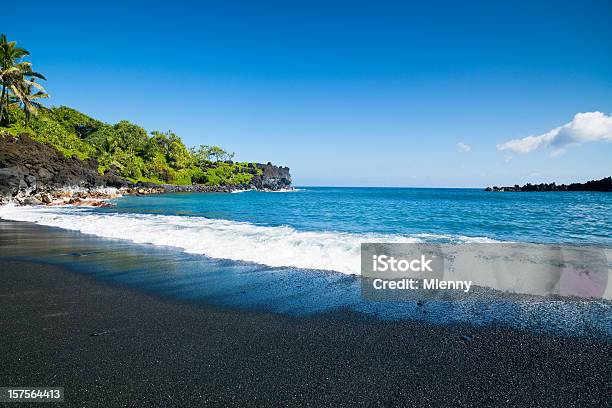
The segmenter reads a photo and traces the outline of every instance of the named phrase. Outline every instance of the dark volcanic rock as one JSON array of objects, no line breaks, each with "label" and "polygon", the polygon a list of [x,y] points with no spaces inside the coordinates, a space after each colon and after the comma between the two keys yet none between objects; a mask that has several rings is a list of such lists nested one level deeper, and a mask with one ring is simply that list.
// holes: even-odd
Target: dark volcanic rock
[{"label": "dark volcanic rock", "polygon": [[612,177],[607,177],[600,180],[592,180],[585,183],[573,183],[568,185],[562,184],[558,185],[555,183],[548,183],[534,184],[528,183],[522,186],[517,185],[500,187],[496,186],[485,188],[485,191],[494,192],[537,192],[560,191],[589,191],[612,192]]},{"label": "dark volcanic rock", "polygon": [[140,183],[134,185],[118,176],[115,168],[111,168],[103,175],[98,174],[98,162],[94,159],[81,160],[76,157],[65,157],[61,152],[50,146],[32,139],[25,134],[16,138],[6,133],[0,133],[0,205],[11,201],[21,204],[51,203],[52,199],[47,194],[59,191],[76,190],[90,191],[97,188],[112,187],[125,189],[127,194],[151,194],[165,192],[229,192],[237,190],[250,189],[280,190],[291,188],[291,178],[288,167],[278,167],[270,163],[251,165],[250,171],[255,174],[258,168],[262,170],[262,175],[255,175],[249,185],[220,186],[192,185],[183,186],[162,184]]},{"label": "dark volcanic rock", "polygon": [[264,173],[260,176],[255,176],[252,181],[252,182],[256,188],[261,189],[278,190],[291,188],[291,179],[289,167],[285,167],[275,166],[268,162],[267,164],[257,164],[257,168],[261,169]]},{"label": "dark volcanic rock", "polygon": [[0,136],[0,204],[14,200],[25,204],[33,200],[25,200],[35,194],[46,193],[61,189],[72,188],[90,189],[104,187],[120,187],[129,185],[126,181],[121,179],[114,174],[101,176],[97,171],[98,163],[95,159],[81,160],[76,157],[68,158],[51,146],[32,140],[28,135],[22,135],[16,138],[5,133]]},{"label": "dark volcanic rock", "polygon": [[270,163],[264,164],[256,163],[252,169],[252,174],[255,174],[257,168],[262,170],[262,175],[255,175],[249,184],[241,185],[219,186],[212,186],[193,184],[195,185],[173,185],[163,184],[159,185],[152,183],[138,183],[134,186],[137,190],[140,188],[156,190],[161,188],[166,192],[230,192],[238,190],[245,190],[252,189],[277,191],[291,188],[291,180],[290,169],[287,167],[275,166]]}]

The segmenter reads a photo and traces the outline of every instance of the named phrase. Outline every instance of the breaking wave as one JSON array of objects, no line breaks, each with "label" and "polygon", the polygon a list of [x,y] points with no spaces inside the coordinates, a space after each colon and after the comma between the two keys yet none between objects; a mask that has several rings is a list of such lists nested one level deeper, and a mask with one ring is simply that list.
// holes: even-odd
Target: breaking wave
[{"label": "breaking wave", "polygon": [[360,244],[364,242],[384,242],[413,243],[439,241],[457,243],[496,242],[487,238],[426,234],[404,235],[378,234],[362,234],[326,231],[300,231],[288,226],[263,226],[250,223],[200,217],[146,214],[99,213],[92,209],[68,207],[17,207],[9,205],[0,208],[0,217],[9,220],[30,222],[77,231],[102,237],[127,240],[137,243],[177,247],[189,253],[201,254],[214,258],[253,262],[274,267],[292,267],[308,269],[330,270],[348,274],[360,274]]}]

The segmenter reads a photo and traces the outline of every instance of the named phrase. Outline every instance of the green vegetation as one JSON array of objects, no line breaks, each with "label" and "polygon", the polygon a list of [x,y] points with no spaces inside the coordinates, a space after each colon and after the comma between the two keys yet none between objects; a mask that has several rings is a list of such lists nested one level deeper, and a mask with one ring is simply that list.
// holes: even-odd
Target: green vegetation
[{"label": "green vegetation", "polygon": [[64,106],[51,108],[43,107],[37,100],[48,96],[35,79],[46,79],[42,75],[33,71],[30,63],[21,61],[29,52],[16,46],[16,42],[9,42],[3,34],[0,38],[0,81],[1,85],[0,110],[0,131],[7,131],[14,136],[26,134],[38,141],[51,145],[68,157],[76,156],[81,159],[94,158],[98,160],[100,173],[111,171],[134,182],[139,181],[185,185],[194,183],[214,186],[225,185],[244,185],[249,183],[255,175],[261,175],[261,171],[252,163],[233,163],[234,155],[217,146],[202,145],[197,148],[188,149],[177,134],[155,131],[149,134],[141,127],[125,120],[112,125],[92,118],[73,109]]},{"label": "green vegetation", "polygon": [[261,171],[252,163],[235,163],[231,161],[233,155],[216,146],[201,146],[196,149],[188,149],[177,135],[172,132],[161,132],[155,131],[149,134],[141,127],[124,120],[112,125],[96,120],[68,107],[39,108],[29,121],[22,110],[12,106],[8,108],[9,126],[0,127],[14,136],[25,134],[38,141],[52,145],[68,157],[76,156],[81,159],[96,158],[99,164],[99,172],[114,171],[119,175],[134,182],[139,181],[185,185],[194,183],[214,186],[223,185],[240,185],[249,184],[254,175],[261,175]]},{"label": "green vegetation", "polygon": [[31,113],[35,113],[41,105],[35,100],[48,97],[43,87],[34,81],[37,79],[47,79],[41,74],[32,70],[32,66],[30,62],[22,61],[22,58],[30,54],[28,51],[22,48],[16,46],[16,41],[9,42],[3,33],[0,37],[0,82],[2,89],[0,96],[0,125],[6,125],[10,124],[9,113],[10,106],[15,106],[24,110],[24,122],[27,124],[30,118]]}]

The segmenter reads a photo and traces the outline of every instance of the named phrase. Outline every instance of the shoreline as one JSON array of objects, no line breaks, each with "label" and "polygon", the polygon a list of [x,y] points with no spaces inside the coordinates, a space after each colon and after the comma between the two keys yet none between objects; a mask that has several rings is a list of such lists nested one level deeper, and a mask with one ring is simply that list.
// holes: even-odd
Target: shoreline
[{"label": "shoreline", "polygon": [[366,319],[344,312],[298,318],[260,312],[240,311],[174,302],[102,282],[58,266],[0,259],[0,275],[5,283],[0,289],[1,323],[3,328],[0,382],[7,385],[65,386],[67,403],[73,407],[87,403],[128,404],[228,405],[235,406],[288,405],[351,406],[357,404],[388,405],[392,404],[462,406],[511,404],[528,406],[537,400],[542,406],[603,406],[608,402],[604,391],[609,384],[612,349],[609,342],[594,339],[535,334],[499,326],[434,325],[418,322],[394,322]]},{"label": "shoreline", "polygon": [[[173,300],[182,300],[237,309],[262,310],[286,315],[301,316],[342,309],[382,320],[422,321],[435,324],[464,323],[501,325],[529,330],[533,333],[550,333],[562,335],[612,338],[612,301],[604,299],[592,300],[570,297],[550,297],[508,292],[476,285],[469,295],[463,293],[451,296],[452,303],[446,295],[441,298],[417,291],[409,294],[405,302],[371,302],[364,299],[359,276],[340,272],[333,268],[288,266],[267,266],[276,262],[273,257],[262,263],[251,257],[234,258],[231,253],[220,251],[213,238],[212,246],[183,247],[178,244],[178,234],[158,233],[154,239],[141,233],[151,225],[120,217],[118,223],[87,217],[81,222],[68,227],[61,216],[50,208],[51,217],[41,223],[27,217],[18,221],[0,220],[0,256],[17,260],[34,260],[48,264],[65,266],[89,276]],[[196,243],[202,223],[197,222],[194,232],[181,223],[175,224],[182,238]],[[209,234],[215,234],[217,221],[206,222]],[[127,236],[124,227],[136,231],[134,236]],[[226,221],[220,221],[222,231],[227,231]],[[104,228],[106,234],[100,235],[98,228]],[[38,209],[28,208],[34,215]]]},{"label": "shoreline", "polygon": [[160,194],[189,193],[238,193],[250,191],[267,192],[285,192],[296,191],[293,187],[278,189],[257,188],[253,186],[233,185],[218,186],[196,185],[177,185],[144,183],[126,187],[115,188],[111,187],[104,187],[85,189],[74,187],[67,187],[60,189],[23,196],[18,196],[9,201],[0,202],[0,207],[11,203],[20,206],[59,206],[66,205],[100,207],[109,207],[114,206],[108,201],[128,195],[142,196]]}]

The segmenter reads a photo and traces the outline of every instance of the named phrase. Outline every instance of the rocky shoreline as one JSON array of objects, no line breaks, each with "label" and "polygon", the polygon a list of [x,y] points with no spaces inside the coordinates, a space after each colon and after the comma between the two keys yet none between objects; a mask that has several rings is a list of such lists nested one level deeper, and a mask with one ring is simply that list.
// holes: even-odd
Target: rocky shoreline
[{"label": "rocky shoreline", "polygon": [[236,191],[259,190],[251,186],[221,186],[217,187],[196,185],[192,186],[156,185],[148,184],[137,184],[122,188],[109,188],[85,190],[66,189],[49,192],[34,192],[31,194],[19,194],[3,202],[3,204],[12,203],[18,205],[45,205],[52,206],[67,205],[101,207],[110,207],[114,205],[108,201],[127,195],[146,195],[168,193],[193,192],[210,193],[230,193]]},{"label": "rocky shoreline", "polygon": [[18,205],[64,205],[87,206],[110,206],[109,200],[125,195],[143,195],[180,192],[215,192],[230,193],[234,191],[249,190],[277,191],[291,189],[291,177],[288,167],[275,166],[270,163],[254,165],[262,171],[247,185],[210,186],[206,185],[178,185],[147,183],[133,183],[116,175],[115,171],[111,170],[102,175],[98,173],[98,162],[94,159],[81,160],[75,156],[68,158],[51,146],[36,141],[25,135],[16,138],[3,135],[0,139],[0,205],[11,203]]}]

